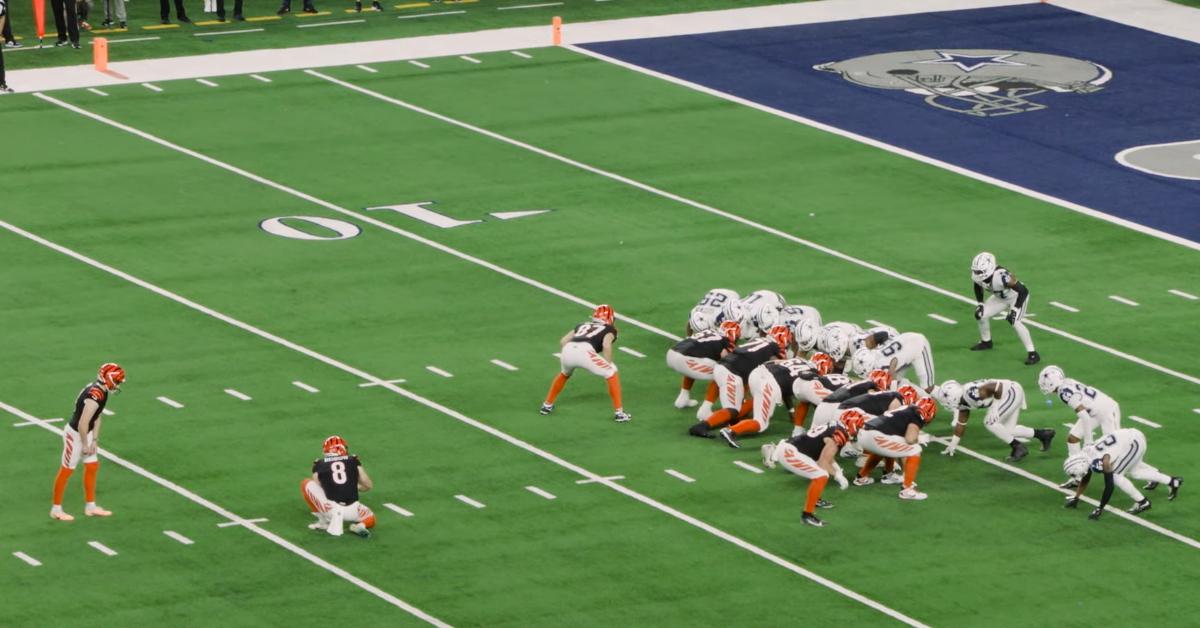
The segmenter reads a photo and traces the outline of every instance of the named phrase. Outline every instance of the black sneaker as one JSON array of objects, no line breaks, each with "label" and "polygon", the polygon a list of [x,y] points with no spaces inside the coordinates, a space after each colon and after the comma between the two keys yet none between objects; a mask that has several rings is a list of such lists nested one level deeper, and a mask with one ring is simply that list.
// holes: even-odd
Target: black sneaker
[{"label": "black sneaker", "polygon": [[1057,486],[1060,488],[1067,489],[1073,489],[1079,487],[1079,480],[1074,478],[1070,478]]},{"label": "black sneaker", "polygon": [[372,2],[372,9],[378,12],[380,12],[384,11],[384,9],[380,2],[379,3],[377,0]]},{"label": "black sneaker", "polygon": [[188,18],[185,14],[184,16],[179,16],[178,15],[177,20],[182,23],[192,23],[192,22],[189,17]]},{"label": "black sneaker", "polygon": [[1012,450],[1010,456],[1006,457],[1006,460],[1010,462],[1018,462],[1028,455],[1028,450],[1025,445],[1019,442],[1017,442],[1012,445]]},{"label": "black sneaker", "polygon": [[731,428],[726,427],[721,429],[719,433],[720,435],[731,448],[740,448],[740,446],[737,442],[734,434]]},{"label": "black sneaker", "polygon": [[303,8],[303,12],[306,13],[310,14],[314,14],[318,13],[318,11],[315,7],[311,6],[306,6]]},{"label": "black sneaker", "polygon": [[1025,365],[1033,365],[1039,363],[1041,360],[1040,356],[1037,351],[1028,352],[1026,360],[1024,362]]},{"label": "black sneaker", "polygon": [[1148,481],[1141,490],[1148,491],[1152,491],[1156,489],[1160,484],[1159,482],[1155,481]]},{"label": "black sneaker", "polygon": [[119,28],[125,30],[127,30],[127,24],[125,21],[121,21],[120,23],[119,21]]},{"label": "black sneaker", "polygon": [[103,28],[107,28],[113,25],[113,23],[111,19],[106,18],[106,19],[102,21],[101,25]]},{"label": "black sneaker", "polygon": [[1129,513],[1134,515],[1147,511],[1151,509],[1151,501],[1147,498],[1135,504],[1126,511]]},{"label": "black sneaker", "polygon": [[281,6],[277,11],[277,15],[283,15],[291,12],[290,7],[288,6]]},{"label": "black sneaker", "polygon": [[1168,500],[1172,501],[1176,498],[1184,478],[1178,476],[1170,478]]},{"label": "black sneaker", "polygon": [[824,499],[818,499],[816,503],[816,508],[826,509],[830,509],[834,508],[834,504]]},{"label": "black sneaker", "polygon": [[0,94],[14,93],[13,90],[4,83],[0,83]]},{"label": "black sneaker", "polygon": [[66,40],[58,40],[54,43],[53,47],[64,47],[69,45],[69,42]]},{"label": "black sneaker", "polygon": [[989,350],[993,348],[993,343],[989,340],[987,341],[981,341],[975,345],[971,347],[971,350],[974,351]]},{"label": "black sneaker", "polygon": [[70,43],[70,46],[74,49],[80,49],[80,45],[78,42],[74,41]]},{"label": "black sneaker", "polygon": [[355,2],[355,6],[354,8],[356,13],[361,13],[362,9],[362,5],[361,1],[357,1]]},{"label": "black sneaker", "polygon": [[707,424],[701,421],[696,423],[690,427],[688,433],[689,435],[704,438],[713,438],[713,437]]},{"label": "black sneaker", "polygon": [[1041,451],[1047,451],[1051,448],[1051,443],[1056,433],[1056,430],[1045,428],[1047,429],[1035,429],[1034,434],[1035,438],[1041,442]]},{"label": "black sneaker", "polygon": [[548,415],[552,413],[554,409],[554,405],[547,403],[543,403],[539,409],[539,413],[543,415]]},{"label": "black sneaker", "polygon": [[235,13],[232,19],[235,21],[245,21],[246,19],[243,15],[239,13]]},{"label": "black sneaker", "polygon": [[809,513],[803,513],[802,518],[802,523],[816,527],[825,527],[825,522],[814,515]]}]

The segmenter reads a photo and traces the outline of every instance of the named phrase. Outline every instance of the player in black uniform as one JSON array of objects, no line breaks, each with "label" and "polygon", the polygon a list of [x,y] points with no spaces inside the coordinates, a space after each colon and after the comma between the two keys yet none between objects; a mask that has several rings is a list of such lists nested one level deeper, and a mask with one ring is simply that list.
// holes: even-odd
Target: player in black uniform
[{"label": "player in black uniform", "polygon": [[804,404],[797,406],[793,384],[803,378],[810,379],[819,376],[817,368],[812,362],[802,358],[769,361],[754,369],[748,378],[748,387],[752,400],[753,415],[743,419],[729,427],[722,428],[719,433],[722,438],[731,448],[740,448],[736,437],[748,434],[758,434],[766,431],[775,407],[782,404],[793,416],[793,425],[797,419],[796,415]]},{"label": "player in black uniform", "polygon": [[807,432],[791,439],[763,445],[761,449],[764,465],[771,469],[779,462],[790,472],[810,480],[802,521],[806,524],[818,527],[825,526],[824,522],[813,514],[816,507],[828,508],[833,506],[820,498],[831,475],[843,491],[847,488],[848,482],[841,468],[835,461],[836,452],[847,443],[854,439],[863,422],[862,414],[847,412],[845,417],[827,425],[812,428]]},{"label": "player in black uniform", "polygon": [[[7,85],[6,82],[5,68],[3,56],[3,50],[4,45],[0,42],[0,95],[13,92]],[[7,19],[7,0],[0,0],[0,30],[4,29]]]},{"label": "player in black uniform", "polygon": [[593,312],[591,320],[578,325],[560,339],[561,351],[561,371],[554,379],[547,396],[540,409],[540,414],[547,415],[553,411],[555,400],[576,368],[583,368],[596,375],[603,377],[607,383],[615,414],[614,419],[618,422],[628,422],[632,417],[622,409],[621,388],[616,365],[612,362],[612,348],[617,336],[617,330],[614,325],[615,313],[612,307],[606,304],[598,306]]},{"label": "player in black uniform", "polygon": [[100,367],[96,380],[86,386],[78,395],[70,422],[63,430],[64,445],[60,468],[55,479],[52,506],[49,517],[56,520],[71,521],[75,518],[63,511],[62,504],[64,493],[69,479],[81,458],[84,463],[85,515],[90,516],[109,516],[113,513],[95,504],[96,481],[98,470],[98,442],[102,416],[110,393],[118,390],[126,378],[125,369],[114,363],[106,363]]},{"label": "player in black uniform", "polygon": [[317,517],[317,521],[309,525],[309,529],[326,529],[330,535],[339,536],[343,533],[343,522],[350,522],[349,530],[362,537],[369,537],[376,521],[371,509],[359,502],[359,491],[368,491],[374,486],[358,457],[349,455],[346,443],[339,435],[327,437],[323,445],[323,457],[314,461],[311,478],[305,478],[301,484],[302,494],[311,511]]},{"label": "player in black uniform", "polygon": [[666,357],[667,366],[684,376],[680,391],[674,404],[676,408],[683,409],[696,404],[690,397],[690,386],[696,380],[709,381],[704,404],[697,414],[698,418],[708,416],[712,411],[712,404],[716,401],[718,390],[716,385],[712,381],[714,369],[718,361],[736,348],[736,343],[741,333],[740,323],[734,321],[722,321],[717,328],[698,332],[684,339],[668,350]]},{"label": "player in black uniform", "polygon": [[859,445],[869,454],[854,483],[858,486],[869,485],[875,481],[869,475],[883,458],[904,458],[903,487],[899,494],[900,499],[913,500],[925,500],[928,494],[917,491],[915,480],[920,464],[921,451],[920,436],[922,428],[930,422],[936,414],[937,404],[932,398],[920,397],[916,403],[886,412],[867,421],[858,439]]},{"label": "player in black uniform", "polygon": [[791,330],[785,326],[776,326],[770,329],[767,337],[754,339],[742,345],[721,359],[714,368],[714,381],[720,390],[722,409],[715,412],[706,419],[695,424],[689,430],[690,435],[708,438],[712,437],[708,432],[713,428],[720,427],[736,418],[741,418],[750,412],[749,400],[745,400],[748,376],[757,367],[772,359],[782,359],[787,357],[787,352],[792,344]]}]

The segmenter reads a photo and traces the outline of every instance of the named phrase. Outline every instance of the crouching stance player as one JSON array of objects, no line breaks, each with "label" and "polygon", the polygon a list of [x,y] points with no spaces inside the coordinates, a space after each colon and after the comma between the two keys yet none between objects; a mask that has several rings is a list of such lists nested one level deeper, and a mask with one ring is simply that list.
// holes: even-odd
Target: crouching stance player
[{"label": "crouching stance player", "polygon": [[1136,502],[1127,512],[1137,514],[1151,509],[1151,502],[1135,488],[1126,475],[1151,482],[1147,489],[1155,488],[1159,483],[1165,483],[1169,486],[1168,500],[1175,500],[1183,478],[1167,476],[1154,467],[1142,461],[1147,448],[1144,435],[1138,429],[1127,428],[1116,430],[1095,443],[1068,457],[1063,466],[1064,471],[1078,483],[1075,494],[1067,497],[1065,508],[1075,508],[1087,487],[1093,471],[1104,474],[1105,488],[1099,505],[1088,517],[1093,521],[1101,516],[1113,493],[1114,485],[1118,486]]},{"label": "crouching stance player", "polygon": [[612,348],[618,334],[614,325],[615,313],[610,305],[600,305],[593,311],[591,320],[578,325],[561,339],[561,371],[554,379],[547,396],[540,409],[540,414],[547,415],[553,411],[555,400],[576,368],[581,368],[606,379],[617,422],[628,422],[632,417],[623,410],[621,399],[621,387],[616,365],[612,362]]},{"label": "crouching stance player", "polygon": [[718,388],[713,382],[713,370],[718,361],[734,350],[741,332],[739,323],[735,321],[723,321],[717,328],[698,332],[681,341],[668,350],[665,360],[668,366],[684,376],[684,383],[680,390],[674,405],[680,409],[696,405],[689,397],[691,383],[697,380],[709,382],[704,403],[697,415],[700,420],[707,418],[712,412],[712,406],[718,395]]},{"label": "crouching stance player", "polygon": [[63,510],[62,503],[65,490],[70,477],[82,457],[84,465],[85,515],[90,516],[109,516],[113,513],[95,504],[96,483],[99,463],[98,448],[101,421],[109,394],[117,391],[126,378],[125,370],[115,363],[106,363],[100,367],[96,380],[85,387],[77,398],[71,420],[63,432],[63,450],[61,464],[54,483],[53,499],[50,518],[62,521],[71,521],[75,518]]},{"label": "crouching stance player", "polygon": [[304,498],[317,521],[309,525],[310,529],[325,529],[330,535],[339,536],[343,534],[343,522],[350,522],[350,531],[364,538],[370,536],[370,529],[375,526],[376,520],[372,510],[359,502],[359,491],[369,491],[373,485],[358,456],[349,456],[346,443],[339,435],[327,437],[323,445],[323,458],[314,460],[312,477],[302,480],[301,487]]},{"label": "crouching stance player", "polygon": [[761,449],[764,466],[773,469],[776,463],[782,464],[785,469],[799,476],[810,480],[802,521],[806,524],[822,528],[826,523],[814,515],[814,509],[819,506],[833,507],[820,498],[831,475],[843,491],[848,487],[848,482],[841,468],[835,461],[838,450],[853,439],[863,424],[863,416],[856,412],[849,412],[831,424],[815,427],[803,434],[790,439],[763,445]]},{"label": "crouching stance player", "polygon": [[1005,459],[1011,462],[1019,461],[1028,455],[1028,450],[1021,440],[1035,438],[1041,442],[1041,451],[1048,451],[1056,431],[1048,428],[1029,428],[1018,423],[1020,411],[1026,408],[1025,396],[1020,383],[1012,380],[996,379],[989,380],[981,379],[963,385],[954,380],[948,380],[935,389],[934,395],[948,411],[954,413],[952,417],[953,435],[942,454],[953,456],[964,432],[971,410],[979,408],[986,408],[985,426],[991,433],[1011,447],[1011,454]]},{"label": "crouching stance player", "polygon": [[870,474],[883,458],[904,459],[904,472],[903,487],[899,494],[900,499],[911,500],[925,500],[928,494],[917,491],[915,479],[920,465],[922,447],[919,443],[922,428],[930,422],[936,414],[937,404],[932,398],[922,397],[914,404],[890,411],[866,421],[857,442],[868,455],[865,463],[854,482],[856,486],[868,485],[874,482]]}]

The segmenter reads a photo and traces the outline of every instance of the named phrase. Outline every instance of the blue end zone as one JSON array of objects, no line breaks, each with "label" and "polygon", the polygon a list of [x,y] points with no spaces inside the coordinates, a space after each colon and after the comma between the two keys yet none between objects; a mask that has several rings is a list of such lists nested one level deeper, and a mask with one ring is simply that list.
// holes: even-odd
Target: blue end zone
[{"label": "blue end zone", "polygon": [[[1137,146],[1200,139],[1200,45],[1148,32],[1040,3],[1010,7],[947,12],[686,36],[588,44],[587,49],[897,146],[1200,243],[1200,181],[1152,175],[1122,166],[1113,157],[1123,150]],[[988,49],[1052,54],[1093,62],[1111,70],[1112,78],[1090,93],[1048,91],[1030,96],[1028,101],[1046,106],[1040,110],[986,117],[948,111],[927,104],[921,94],[854,84],[838,73],[814,70],[816,65],[886,52],[945,49]],[[961,68],[972,68],[979,60],[964,59]],[[939,65],[919,65],[923,73]]]}]

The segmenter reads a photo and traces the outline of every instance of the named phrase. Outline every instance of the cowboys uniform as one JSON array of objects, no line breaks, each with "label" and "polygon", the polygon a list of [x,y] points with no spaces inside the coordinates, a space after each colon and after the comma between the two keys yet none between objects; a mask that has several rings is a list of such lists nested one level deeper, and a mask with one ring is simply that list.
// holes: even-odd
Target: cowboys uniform
[{"label": "cowboys uniform", "polygon": [[[1168,500],[1175,500],[1183,478],[1168,476],[1143,461],[1147,446],[1144,434],[1137,429],[1127,428],[1117,430],[1066,459],[1062,468],[1073,480],[1082,481],[1074,496],[1068,496],[1066,506],[1074,508],[1086,485],[1083,481],[1093,473],[1100,473],[1105,475],[1105,491],[1100,504],[1089,517],[1095,519],[1099,517],[1111,497],[1113,483],[1133,499],[1136,504],[1127,511],[1134,514],[1149,510],[1152,504],[1136,489],[1126,476],[1150,482],[1144,487],[1151,491],[1163,482],[1169,486]],[[1108,457],[1111,476],[1104,469],[1104,456]]]},{"label": "cowboys uniform", "polygon": [[[1027,328],[1023,322],[1026,312],[1029,292],[1024,284],[1016,280],[1014,275],[1006,268],[997,265],[995,257],[991,253],[981,252],[972,260],[972,271],[973,289],[977,303],[975,314],[979,329],[981,341],[972,347],[972,350],[987,350],[992,348],[990,325],[991,317],[1003,313],[1027,351],[1027,358],[1024,364],[1031,365],[1040,361],[1040,357],[1035,348]],[[989,293],[985,301],[985,292]]]},{"label": "cowboys uniform", "polygon": [[726,289],[713,289],[708,291],[693,308],[689,316],[688,329],[688,335],[715,328],[724,320],[740,320],[740,312],[736,311],[739,301],[739,296],[736,292]]},{"label": "cowboys uniform", "polygon": [[994,379],[982,379],[960,384],[954,380],[943,382],[934,392],[934,396],[952,415],[952,427],[954,431],[949,444],[942,453],[953,457],[971,411],[982,408],[986,409],[985,426],[991,433],[1013,449],[1007,459],[1016,462],[1028,455],[1028,450],[1023,443],[1035,437],[1042,443],[1041,451],[1047,451],[1056,432],[1052,429],[1034,429],[1018,424],[1020,411],[1026,409],[1026,398],[1020,383],[1012,380]]}]

